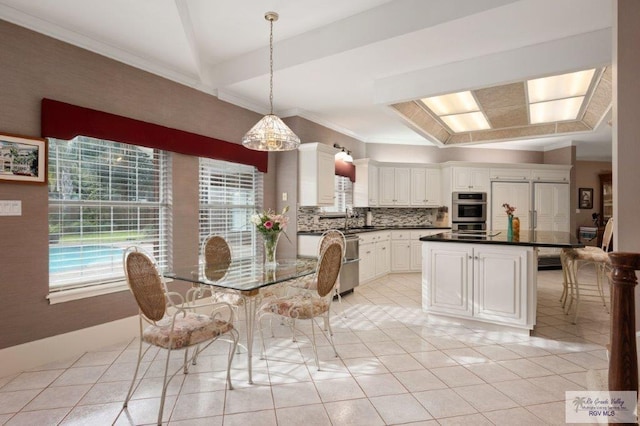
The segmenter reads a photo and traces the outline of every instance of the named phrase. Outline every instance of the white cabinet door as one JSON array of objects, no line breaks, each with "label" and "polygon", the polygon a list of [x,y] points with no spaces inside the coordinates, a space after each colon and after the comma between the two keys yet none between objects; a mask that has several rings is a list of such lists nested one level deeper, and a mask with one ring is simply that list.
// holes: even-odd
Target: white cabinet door
[{"label": "white cabinet door", "polygon": [[527,290],[526,286],[527,280],[527,250],[515,250],[511,248],[506,249],[495,246],[488,246],[484,248],[478,247],[474,249],[474,317],[495,322],[505,322],[511,324],[525,325],[527,321]]},{"label": "white cabinet door", "polygon": [[307,143],[301,145],[298,149],[298,201],[301,206],[328,206],[334,204],[334,194],[335,156],[336,149],[332,147],[318,143]]},{"label": "white cabinet door", "polygon": [[410,168],[410,179],[411,177],[410,188],[411,192],[410,203],[413,206],[441,206],[441,185],[440,170],[431,168]]},{"label": "white cabinet door", "polygon": [[424,255],[423,276],[423,309],[435,313],[452,314],[456,316],[469,317],[473,316],[473,251],[470,245],[451,243],[434,243],[429,245],[423,244]]},{"label": "white cabinet door", "polygon": [[366,244],[361,244],[359,248],[359,279],[360,283],[368,281],[375,277],[376,258],[375,253],[375,243],[370,243]]},{"label": "white cabinet door", "polygon": [[379,180],[378,167],[374,162],[368,159],[355,160],[356,174],[357,178],[353,185],[353,197],[354,207],[374,207],[378,205]]},{"label": "white cabinet door", "polygon": [[476,191],[485,192],[489,190],[490,178],[489,180],[490,173],[490,169],[486,168],[462,167],[454,167],[452,170],[453,191]]},{"label": "white cabinet door", "polygon": [[534,183],[534,229],[542,231],[558,231],[569,232],[569,215],[570,211],[569,200],[569,185],[560,183]]},{"label": "white cabinet door", "polygon": [[411,246],[412,242],[408,238],[401,240],[391,240],[391,272],[408,272],[411,268]]},{"label": "white cabinet door", "polygon": [[427,201],[426,205],[431,206],[442,206],[441,185],[441,169],[427,169],[426,184],[426,197]]},{"label": "white cabinet door", "polygon": [[369,187],[368,196],[368,206],[378,206],[379,202],[379,169],[377,165],[370,164],[368,170],[368,183]]},{"label": "white cabinet door", "polygon": [[318,205],[334,205],[335,187],[335,155],[331,153],[319,152],[318,155]]},{"label": "white cabinet door", "polygon": [[508,221],[506,212],[502,205],[506,203],[516,208],[514,215],[520,219],[520,229],[524,231],[529,230],[530,226],[531,207],[530,184],[527,182],[491,182],[491,223],[490,225],[492,230],[506,230]]},{"label": "white cabinet door", "polygon": [[408,206],[410,199],[410,168],[379,167],[379,205],[386,206]]},{"label": "white cabinet door", "polygon": [[395,201],[395,169],[390,167],[379,167],[379,205],[389,206],[394,205]]},{"label": "white cabinet door", "polygon": [[384,275],[390,273],[391,261],[391,257],[390,240],[383,240],[375,243],[375,275],[376,277]]},{"label": "white cabinet door", "polygon": [[394,173],[395,180],[394,184],[395,192],[395,206],[408,206],[410,202],[410,168],[395,168]]}]

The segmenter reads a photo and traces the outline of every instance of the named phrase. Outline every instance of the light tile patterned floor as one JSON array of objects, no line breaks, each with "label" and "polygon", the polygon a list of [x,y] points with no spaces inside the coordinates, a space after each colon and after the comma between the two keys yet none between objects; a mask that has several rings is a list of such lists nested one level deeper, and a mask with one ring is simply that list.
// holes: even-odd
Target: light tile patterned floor
[{"label": "light tile patterned floor", "polygon": [[[561,271],[541,271],[538,276],[538,325],[532,337],[461,325],[427,317],[421,309],[420,274],[395,274],[359,287],[355,293],[343,298],[342,308],[347,316],[335,315],[332,321],[339,358],[335,358],[326,340],[319,347],[322,370],[316,369],[308,340],[303,335],[293,344],[286,329],[276,324],[276,338],[267,339],[267,360],[254,360],[254,386],[246,383],[246,352],[235,357],[233,368],[234,391],[224,390],[225,342],[218,342],[204,353],[188,375],[178,374],[170,386],[165,407],[165,421],[172,425],[372,425],[398,424],[445,425],[519,425],[564,424],[564,391],[585,389],[587,370],[603,370],[608,367],[604,345],[608,341],[609,317],[603,307],[593,303],[584,303],[576,326],[563,313],[558,300],[561,292]],[[164,352],[151,351],[143,365],[143,374],[127,411],[121,408],[135,364],[136,341],[81,355],[75,359],[0,379],[0,425],[128,425],[155,424]]]}]

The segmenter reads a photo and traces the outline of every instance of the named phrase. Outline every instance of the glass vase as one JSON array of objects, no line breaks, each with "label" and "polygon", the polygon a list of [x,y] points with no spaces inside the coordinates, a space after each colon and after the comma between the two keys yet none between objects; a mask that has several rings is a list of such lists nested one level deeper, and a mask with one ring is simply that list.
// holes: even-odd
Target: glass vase
[{"label": "glass vase", "polygon": [[511,241],[513,238],[513,215],[508,215],[507,237],[508,241]]},{"label": "glass vase", "polygon": [[276,252],[278,241],[280,236],[280,232],[273,232],[271,233],[263,234],[264,245],[265,255],[265,267],[269,268],[273,268],[277,265],[276,258]]}]

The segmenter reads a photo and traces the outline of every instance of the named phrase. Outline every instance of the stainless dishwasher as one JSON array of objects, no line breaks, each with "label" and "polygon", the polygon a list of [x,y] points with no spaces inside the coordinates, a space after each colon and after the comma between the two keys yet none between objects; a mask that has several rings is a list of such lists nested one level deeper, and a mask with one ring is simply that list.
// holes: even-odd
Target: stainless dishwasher
[{"label": "stainless dishwasher", "polygon": [[340,276],[340,293],[341,295],[352,292],[355,287],[359,284],[359,237],[354,233],[353,235],[345,235],[346,242],[345,255],[346,263],[342,265]]}]

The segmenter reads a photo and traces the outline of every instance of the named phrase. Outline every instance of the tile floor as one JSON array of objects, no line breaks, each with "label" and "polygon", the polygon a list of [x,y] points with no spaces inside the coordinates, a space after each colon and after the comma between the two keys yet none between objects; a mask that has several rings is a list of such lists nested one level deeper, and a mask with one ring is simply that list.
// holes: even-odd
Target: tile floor
[{"label": "tile floor", "polygon": [[[275,324],[276,337],[267,339],[267,359],[254,361],[254,385],[246,384],[246,353],[235,356],[232,375],[235,390],[224,390],[224,360],[228,344],[218,341],[204,353],[188,375],[177,374],[169,389],[164,418],[170,425],[365,425],[411,424],[432,425],[521,425],[564,424],[564,391],[585,389],[587,370],[607,369],[605,346],[609,331],[609,315],[596,303],[584,304],[576,326],[572,324],[559,305],[561,271],[540,271],[538,285],[538,324],[532,337],[503,332],[489,331],[426,317],[421,308],[420,274],[395,274],[359,287],[355,293],[343,298],[342,308],[347,316],[335,315],[332,321],[339,358],[335,357],[325,340],[320,347],[321,370],[317,372],[308,340],[303,335],[293,344],[283,326]],[[156,420],[164,352],[150,352],[145,359],[142,376],[127,410],[121,408],[135,364],[137,343],[133,341],[80,355],[75,359],[38,368],[0,379],[0,425],[152,425]]]}]

